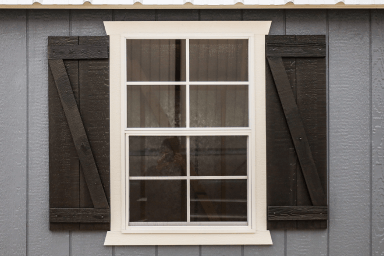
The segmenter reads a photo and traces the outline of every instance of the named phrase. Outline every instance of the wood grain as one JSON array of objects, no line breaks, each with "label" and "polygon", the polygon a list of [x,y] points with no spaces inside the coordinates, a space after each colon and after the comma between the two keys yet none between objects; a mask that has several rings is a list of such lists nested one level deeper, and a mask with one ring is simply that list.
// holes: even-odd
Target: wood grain
[{"label": "wood grain", "polygon": [[94,158],[84,127],[68,77],[63,60],[50,60],[49,63],[50,69],[54,78],[56,87],[58,91],[60,98],[76,149],[87,184],[88,188],[90,192],[93,204],[95,208],[109,208],[109,206],[106,195],[103,188]]},{"label": "wood grain", "polygon": [[326,56],[326,52],[325,35],[301,36],[284,36],[284,37],[276,35],[277,36],[268,36],[268,40],[266,43],[266,56],[269,57],[324,57]]},{"label": "wood grain", "polygon": [[[112,256],[113,252],[111,247],[103,246],[105,238],[105,231],[87,231],[95,227],[99,228],[100,225],[109,226],[108,224],[81,224],[80,226],[82,230],[88,229],[85,231],[81,231],[73,232],[71,236],[71,249],[72,255],[89,255],[108,256]],[[101,10],[96,12],[83,10],[71,10],[71,35],[79,36],[80,38],[83,36],[105,36],[105,30],[103,24],[103,20],[112,20],[113,18],[112,14],[114,10]],[[85,196],[87,188],[85,184],[84,178],[80,175],[80,204],[85,206]],[[104,187],[105,175],[104,177],[105,164],[106,162],[104,156],[103,157],[100,164],[99,159],[96,159],[96,165],[102,164],[100,168],[100,174]],[[98,132],[96,132],[89,134],[90,146],[93,147],[93,136],[97,136]],[[100,137],[100,141],[105,140],[105,134]],[[100,156],[96,149],[94,153],[96,157]],[[105,192],[109,195],[109,189],[105,187]],[[98,85],[103,83],[104,80],[96,82]],[[103,96],[101,106],[105,103]],[[95,108],[99,110],[99,106],[94,106]],[[83,111],[81,105],[79,111]],[[101,150],[105,150],[104,146]],[[82,43],[83,39],[79,41]]]},{"label": "wood grain", "polygon": [[80,45],[66,46],[68,45],[55,46],[53,45],[48,47],[48,58],[51,59],[105,59],[109,57],[109,47],[101,46],[85,45],[87,46]]},{"label": "wood grain", "polygon": [[268,206],[268,221],[279,220],[296,220],[300,221],[311,220],[327,220],[328,216],[328,206]]},{"label": "wood grain", "polygon": [[[292,140],[290,135],[289,130],[282,107],[269,65],[267,63],[266,68],[266,124],[268,128],[266,132],[267,138],[267,201],[269,206],[297,205],[296,187],[298,163]],[[295,59],[291,58],[284,58],[285,70],[294,89],[296,88],[296,84],[295,69],[296,71]],[[296,229],[296,222],[279,221],[279,222],[267,222],[268,229]]]},{"label": "wood grain", "polygon": [[[75,207],[79,207],[79,176],[80,166],[79,161],[70,131],[55,83],[51,72],[49,70],[48,75],[49,130],[49,193],[50,207]],[[72,60],[65,62],[66,73],[68,73],[72,90],[77,104],[79,104],[78,64],[78,61]],[[48,45],[78,45],[78,37],[48,37]],[[80,225],[71,223],[50,223],[50,230],[78,230]]]},{"label": "wood grain", "polygon": [[[80,100],[81,104],[79,109],[94,157],[96,165],[108,201],[110,197],[110,164],[109,157],[110,153],[109,144],[109,60],[79,60],[79,67]],[[93,205],[87,184],[83,173],[81,171],[79,189],[80,199],[79,204],[81,208],[86,207],[93,207]],[[109,36],[79,36],[79,45],[92,45],[109,47]],[[109,224],[80,224],[80,230],[109,230]]]},{"label": "wood grain", "polygon": [[268,57],[268,60],[279,96],[285,115],[296,151],[307,186],[311,199],[313,205],[326,205],[327,201],[317,170],[316,166],[313,159],[311,150],[309,146],[308,139],[301,118],[299,110],[296,104],[295,100],[282,59],[274,57]]},{"label": "wood grain", "polygon": [[50,208],[50,222],[73,223],[73,222],[78,223],[101,223],[99,222],[109,223],[110,219],[109,209],[84,208]]}]

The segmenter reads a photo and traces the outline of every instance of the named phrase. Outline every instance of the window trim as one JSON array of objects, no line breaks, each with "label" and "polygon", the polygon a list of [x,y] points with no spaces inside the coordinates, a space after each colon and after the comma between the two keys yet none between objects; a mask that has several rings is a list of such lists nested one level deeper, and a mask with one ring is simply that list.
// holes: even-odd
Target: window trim
[{"label": "window trim", "polygon": [[[272,244],[270,233],[266,230],[267,222],[266,213],[267,209],[266,194],[266,135],[265,112],[265,35],[268,34],[271,23],[270,21],[202,21],[193,22],[145,21],[129,21],[127,22],[104,22],[107,33],[110,37],[110,98],[111,182],[111,230],[107,234],[105,245],[186,245],[253,244]],[[122,84],[126,84],[124,70],[126,59],[124,54],[125,36],[146,38],[149,32],[152,36],[157,33],[159,37],[169,38],[172,34],[175,38],[180,34],[193,34],[199,36],[210,34],[223,35],[223,37],[245,37],[253,39],[253,52],[248,52],[253,60],[253,76],[248,80],[255,87],[249,90],[250,97],[255,100],[250,102],[249,108],[254,108],[253,116],[249,112],[249,127],[254,123],[251,136],[258,146],[253,146],[252,166],[257,170],[254,175],[250,175],[252,185],[252,216],[250,217],[251,227],[245,226],[247,229],[236,227],[231,228],[221,227],[215,230],[211,226],[195,227],[186,226],[175,228],[171,231],[170,226],[166,227],[171,233],[164,233],[165,231],[150,229],[146,231],[144,226],[136,227],[130,233],[126,233],[124,208],[125,204],[125,185],[126,181],[124,176],[125,168],[125,146],[125,122],[126,112],[122,109],[122,103],[126,101],[124,92],[122,92]]]}]

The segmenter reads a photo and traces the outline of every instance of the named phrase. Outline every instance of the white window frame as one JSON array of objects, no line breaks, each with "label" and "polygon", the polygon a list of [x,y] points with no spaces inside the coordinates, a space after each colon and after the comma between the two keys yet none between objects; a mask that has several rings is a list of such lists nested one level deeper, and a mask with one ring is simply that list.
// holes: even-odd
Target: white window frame
[{"label": "white window frame", "polygon": [[[266,136],[265,113],[265,35],[269,33],[271,21],[182,21],[178,22],[164,21],[139,21],[117,22],[104,22],[107,33],[110,37],[110,102],[111,192],[111,230],[107,234],[105,245],[210,245],[233,244],[254,244],[265,245],[272,244],[270,234],[266,227],[267,222],[266,213],[267,209],[266,198]],[[232,38],[245,38],[249,40],[249,84],[249,127],[243,128],[238,128],[229,134],[227,128],[176,128],[126,129],[126,56],[125,51],[126,39],[160,39],[209,38],[221,39]],[[154,132],[161,132],[162,137],[167,134],[182,136],[200,135],[203,130],[205,135],[245,135],[249,136],[248,155],[248,226],[212,226],[208,225],[202,226],[138,226],[134,225],[128,226],[127,215],[129,202],[126,187],[128,180],[126,173],[127,158],[127,132],[131,135],[148,135]]]}]

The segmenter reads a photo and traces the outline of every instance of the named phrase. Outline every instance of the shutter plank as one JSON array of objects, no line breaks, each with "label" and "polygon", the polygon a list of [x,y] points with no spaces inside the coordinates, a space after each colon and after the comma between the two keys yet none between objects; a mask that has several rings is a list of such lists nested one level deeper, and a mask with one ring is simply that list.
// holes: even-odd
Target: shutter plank
[{"label": "shutter plank", "polygon": [[[274,84],[272,74],[268,64],[266,66],[266,122],[267,128],[266,130],[267,142],[267,197],[268,205],[279,206],[289,206],[296,205],[296,181],[297,159],[293,145],[278,94],[277,90]],[[292,229],[296,228],[296,222],[292,221],[276,221],[272,222],[268,221],[268,229]],[[291,84],[295,85],[295,64],[294,59],[285,59],[284,61]]]},{"label": "shutter plank", "polygon": [[296,220],[300,221],[317,220],[327,220],[328,214],[328,210],[327,206],[268,206],[268,221],[275,221],[290,220],[288,221]]},{"label": "shutter plank", "polygon": [[109,55],[109,47],[107,46],[82,45],[66,45],[54,46],[50,45],[48,49],[48,58],[51,59],[107,59]]},{"label": "shutter plank", "polygon": [[313,205],[322,206],[326,205],[326,199],[324,191],[322,187],[315,163],[314,162],[302,121],[292,91],[283,62],[281,57],[268,57],[268,60],[279,96],[281,101],[292,139],[294,144],[309,192],[311,199]]},{"label": "shutter plank", "polygon": [[[50,207],[65,207],[70,208],[79,207],[79,161],[70,131],[67,122],[54,81],[51,71],[49,69],[48,74],[48,93],[49,115],[49,176],[50,184],[49,189],[50,197],[49,201]],[[65,67],[69,77],[76,101],[78,98],[78,61],[65,61]],[[47,42],[51,45],[72,45],[78,43],[78,37],[49,37]],[[78,230],[80,225],[76,223],[50,223],[50,230]]]},{"label": "shutter plank", "polygon": [[293,36],[268,36],[268,40],[266,43],[266,57],[293,57],[295,58],[300,57],[326,57],[326,49],[325,36],[321,35],[305,36]]},{"label": "shutter plank", "polygon": [[71,87],[64,65],[63,60],[49,60],[49,64],[60,98],[68,123],[76,149],[79,157],[83,172],[84,172],[90,194],[95,208],[109,208],[108,202],[100,179],[94,159],[80,115]]},{"label": "shutter plank", "polygon": [[[326,70],[324,58],[297,58],[296,74],[297,78],[297,103],[306,133],[312,154],[321,182],[322,188],[326,191],[327,162],[326,149],[326,99],[325,74]],[[299,164],[300,169],[297,174],[297,206],[311,205],[311,199]],[[309,228],[318,229],[327,227],[327,220],[319,221],[297,221],[297,229]]]},{"label": "shutter plank", "polygon": [[50,208],[50,222],[57,223],[69,223],[73,222],[78,223],[98,223],[103,222],[108,225],[110,220],[109,209],[84,208]]},{"label": "shutter plank", "polygon": [[[104,190],[108,199],[110,194],[109,179],[110,170],[109,153],[109,71],[109,60],[79,60],[79,67],[80,99],[81,103],[79,108],[84,125],[95,160]],[[80,208],[94,207],[92,201],[86,181],[83,172],[80,172]],[[109,45],[109,37],[105,36],[96,37],[79,37],[79,45]],[[109,223],[88,223],[80,222],[80,230],[109,230]]]},{"label": "shutter plank", "polygon": [[[303,215],[308,208],[308,215],[318,207],[323,207],[327,208],[326,203],[321,206],[313,206],[305,178],[302,171],[294,144],[289,125],[289,121],[285,117],[283,107],[269,65],[267,65],[266,77],[267,109],[267,165],[268,215],[273,214],[270,207],[304,207],[299,215]],[[303,129],[306,133],[310,150],[312,151],[312,156],[324,194],[326,194],[327,171],[326,144],[326,88],[325,84],[326,74],[325,58],[313,57],[291,56],[280,58],[286,78],[291,96],[291,103],[295,104],[302,122]],[[322,229],[327,227],[327,217],[323,216],[312,216],[315,220],[307,216],[303,217],[294,216],[286,217],[279,216],[279,219],[268,219],[268,229]],[[301,46],[318,44],[326,46],[324,36],[293,36],[266,36],[266,52],[274,44],[282,47],[286,44]],[[267,63],[269,62],[268,57],[274,56],[267,56]],[[289,153],[293,154],[289,159]]]}]

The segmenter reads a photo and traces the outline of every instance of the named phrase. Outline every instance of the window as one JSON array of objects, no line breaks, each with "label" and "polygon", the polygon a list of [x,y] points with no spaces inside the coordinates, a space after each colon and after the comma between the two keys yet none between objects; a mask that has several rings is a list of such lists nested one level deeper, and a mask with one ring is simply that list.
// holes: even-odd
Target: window
[{"label": "window", "polygon": [[111,230],[107,235],[105,245],[149,245],[216,244],[272,244],[266,224],[265,73],[265,61],[264,44],[270,25],[269,21],[253,22],[105,22],[106,30],[110,37],[111,160]]}]

